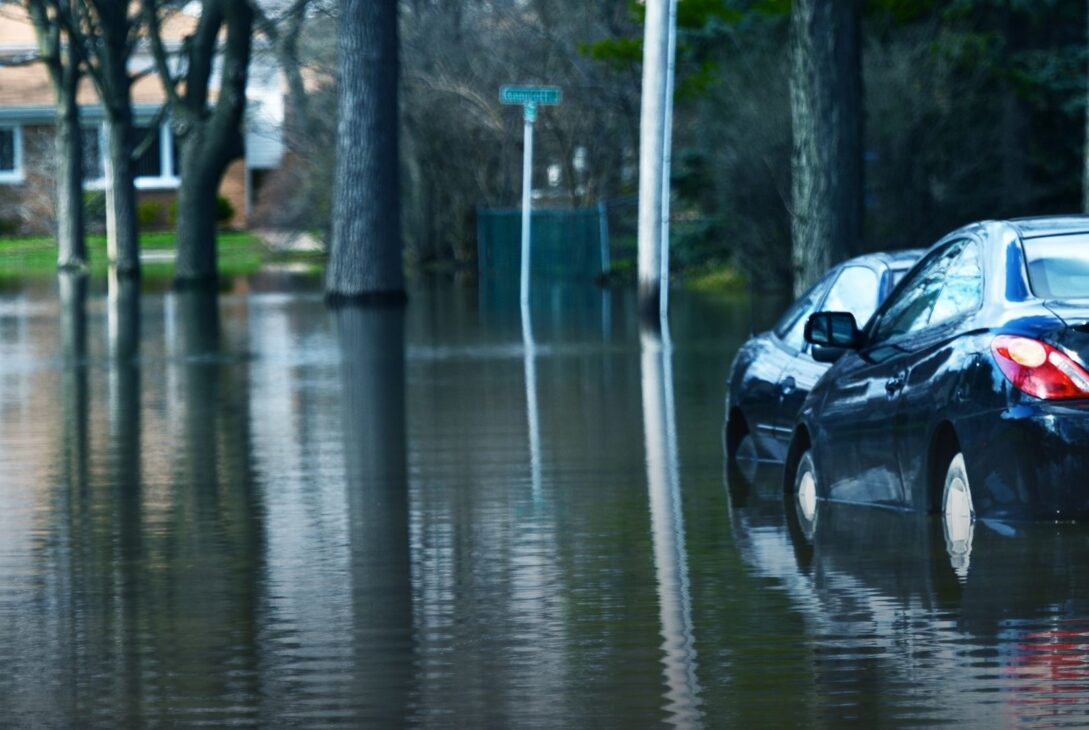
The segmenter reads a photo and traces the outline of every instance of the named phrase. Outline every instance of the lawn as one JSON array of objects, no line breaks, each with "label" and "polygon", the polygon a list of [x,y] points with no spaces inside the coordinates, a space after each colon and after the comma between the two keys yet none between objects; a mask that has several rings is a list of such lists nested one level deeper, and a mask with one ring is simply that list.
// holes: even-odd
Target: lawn
[{"label": "lawn", "polygon": [[[279,262],[304,263],[318,271],[325,265],[321,253],[272,251],[255,235],[248,232],[221,232],[218,237],[218,268],[221,275],[227,277],[254,273],[269,263]],[[0,279],[52,276],[57,271],[57,248],[55,239],[48,237],[0,237]],[[141,234],[140,244],[143,255],[142,273],[148,279],[168,279],[173,276],[174,264],[170,255],[176,246],[174,232],[146,232]],[[91,275],[105,275],[107,270],[106,239],[105,235],[90,235],[87,240]]]}]

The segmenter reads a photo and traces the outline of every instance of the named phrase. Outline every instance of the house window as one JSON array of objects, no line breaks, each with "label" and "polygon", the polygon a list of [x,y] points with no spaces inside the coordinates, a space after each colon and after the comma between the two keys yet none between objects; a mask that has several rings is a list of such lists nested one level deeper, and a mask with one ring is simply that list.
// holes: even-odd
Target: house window
[{"label": "house window", "polygon": [[86,183],[103,183],[105,176],[104,151],[104,130],[102,126],[82,127],[83,159],[82,163],[83,169],[83,178]]},{"label": "house window", "polygon": [[0,183],[15,183],[23,181],[22,153],[22,131],[19,126],[13,127],[0,127]]},{"label": "house window", "polygon": [[[163,178],[172,176],[172,171],[164,168],[164,157],[162,148],[163,128],[136,127],[134,131],[135,144],[143,149],[140,155],[136,160],[134,172],[137,178]],[[169,129],[164,130],[169,134]]]},{"label": "house window", "polygon": [[[164,123],[156,127],[136,126],[133,131],[133,142],[141,153],[134,163],[135,186],[140,189],[163,189],[176,188],[180,182],[175,160],[176,146],[169,123]],[[104,125],[84,129],[84,184],[91,189],[101,189],[105,187],[106,153],[106,133]]]}]

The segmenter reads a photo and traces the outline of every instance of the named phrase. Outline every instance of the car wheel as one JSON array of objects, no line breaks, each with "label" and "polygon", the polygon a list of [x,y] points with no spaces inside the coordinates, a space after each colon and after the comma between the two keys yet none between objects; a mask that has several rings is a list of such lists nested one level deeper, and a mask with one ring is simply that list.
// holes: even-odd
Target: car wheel
[{"label": "car wheel", "polygon": [[974,529],[974,507],[963,453],[957,453],[951,460],[947,468],[943,489],[942,504],[943,525],[947,548],[955,572],[962,577],[966,577],[967,573]]},{"label": "car wheel", "polygon": [[816,527],[818,515],[818,486],[817,475],[810,450],[806,450],[799,459],[798,466],[795,474],[793,492],[795,511],[798,520],[799,526],[807,540],[812,540]]}]

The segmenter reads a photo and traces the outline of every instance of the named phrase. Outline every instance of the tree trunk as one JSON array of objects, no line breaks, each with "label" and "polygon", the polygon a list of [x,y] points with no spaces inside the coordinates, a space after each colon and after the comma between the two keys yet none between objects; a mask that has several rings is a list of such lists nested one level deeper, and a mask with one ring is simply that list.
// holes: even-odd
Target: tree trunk
[{"label": "tree trunk", "polygon": [[83,147],[77,94],[79,75],[74,65],[62,71],[61,77],[54,81],[57,93],[57,120],[55,128],[55,151],[57,163],[56,178],[56,212],[58,249],[58,268],[63,269],[84,269],[87,264],[82,186]]},{"label": "tree trunk", "polygon": [[220,176],[208,173],[202,147],[204,135],[193,129],[185,138],[180,150],[182,175],[178,196],[177,235],[177,256],[175,270],[175,283],[182,286],[213,282],[217,275],[216,231],[217,227],[216,214],[217,193]]},{"label": "tree trunk", "polygon": [[[1081,174],[1081,212],[1085,212],[1089,215],[1089,68],[1086,68],[1086,135],[1084,149],[1081,154],[1085,157],[1084,165],[1084,170]],[[1087,32],[1086,37],[1089,38],[1089,22],[1087,22]],[[1089,3],[1086,3],[1088,8]]]},{"label": "tree trunk", "polygon": [[791,94],[793,126],[792,195],[792,219],[794,294],[802,293],[832,265],[860,251],[862,234],[862,162],[863,124],[859,0],[795,0],[792,15],[793,68]]},{"label": "tree trunk", "polygon": [[121,276],[139,276],[140,270],[134,173],[131,111],[118,109],[107,117],[107,249],[110,262]]},{"label": "tree trunk", "polygon": [[[175,270],[175,287],[201,286],[214,282],[217,276],[216,214],[218,190],[228,165],[244,153],[242,133],[254,13],[248,0],[207,0],[202,13],[211,20],[198,33],[199,40],[191,46],[189,74],[186,78],[186,94],[175,108],[176,128],[181,128],[181,180],[178,197],[177,259]],[[215,40],[221,17],[227,28],[221,87],[213,110],[208,114],[207,91],[217,48]]]},{"label": "tree trunk", "polygon": [[326,294],[331,300],[350,299],[404,300],[405,296],[401,242],[398,134],[398,21],[396,0],[343,0],[338,39],[338,108],[337,151],[332,242],[326,282]]}]

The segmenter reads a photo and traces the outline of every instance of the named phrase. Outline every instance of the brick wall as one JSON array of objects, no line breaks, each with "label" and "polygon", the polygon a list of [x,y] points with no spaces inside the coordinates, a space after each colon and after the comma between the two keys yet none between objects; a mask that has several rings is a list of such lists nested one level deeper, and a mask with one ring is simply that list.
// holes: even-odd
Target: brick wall
[{"label": "brick wall", "polygon": [[[53,235],[55,227],[54,212],[55,201],[53,129],[51,125],[23,126],[23,156],[24,182],[12,184],[0,183],[0,235]],[[234,228],[244,228],[247,224],[246,213],[245,166],[243,160],[236,160],[228,167],[218,194],[229,200],[235,212],[229,225]],[[138,203],[153,202],[158,205],[145,206],[142,215],[146,227],[152,230],[169,229],[171,222],[171,209],[177,195],[175,190],[138,190]]]},{"label": "brick wall", "polygon": [[54,157],[54,144],[51,126],[39,125],[22,127],[24,181],[20,183],[0,183],[0,235],[51,235],[54,228],[54,205],[55,187],[53,181]]}]

